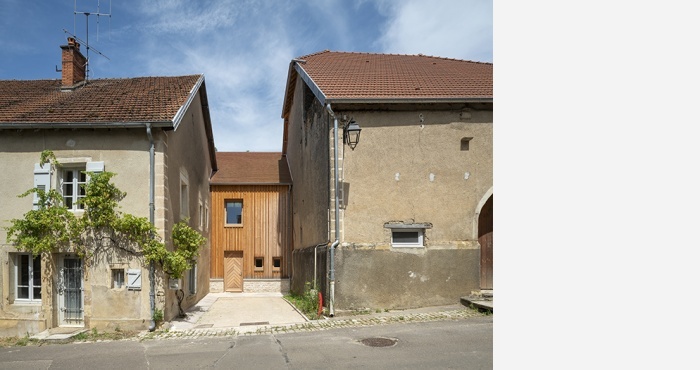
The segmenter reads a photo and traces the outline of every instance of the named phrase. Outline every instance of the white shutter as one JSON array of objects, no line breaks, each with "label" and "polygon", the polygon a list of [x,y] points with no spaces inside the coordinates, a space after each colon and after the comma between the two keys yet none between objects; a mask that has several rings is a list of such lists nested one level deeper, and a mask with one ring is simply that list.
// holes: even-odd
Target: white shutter
[{"label": "white shutter", "polygon": [[99,161],[101,162],[87,162],[86,165],[86,172],[92,172],[96,173],[105,171],[104,170],[104,161]]},{"label": "white shutter", "polygon": [[99,161],[101,162],[87,162],[86,165],[86,170],[87,174],[86,178],[86,182],[90,182],[90,173],[99,173],[104,171],[104,161]]},{"label": "white shutter", "polygon": [[[40,163],[35,163],[34,168],[34,188],[38,188],[46,192],[50,191],[51,183],[51,166],[49,163],[45,163],[42,168]],[[33,196],[33,208],[34,210],[38,209],[39,198],[36,191]]]},{"label": "white shutter", "polygon": [[141,290],[141,269],[128,269],[127,272],[127,289],[132,290]]}]

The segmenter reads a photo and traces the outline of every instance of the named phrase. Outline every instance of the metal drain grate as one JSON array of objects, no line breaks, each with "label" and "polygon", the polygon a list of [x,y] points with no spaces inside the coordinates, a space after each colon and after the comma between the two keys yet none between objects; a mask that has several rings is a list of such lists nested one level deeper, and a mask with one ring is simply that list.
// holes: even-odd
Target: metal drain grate
[{"label": "metal drain grate", "polygon": [[256,322],[240,323],[240,326],[244,326],[261,325],[269,325],[269,322],[267,321],[263,321],[265,322]]},{"label": "metal drain grate", "polygon": [[394,346],[398,341],[398,339],[392,338],[372,337],[374,338],[366,338],[361,340],[360,342],[365,345],[371,347],[387,347]]}]

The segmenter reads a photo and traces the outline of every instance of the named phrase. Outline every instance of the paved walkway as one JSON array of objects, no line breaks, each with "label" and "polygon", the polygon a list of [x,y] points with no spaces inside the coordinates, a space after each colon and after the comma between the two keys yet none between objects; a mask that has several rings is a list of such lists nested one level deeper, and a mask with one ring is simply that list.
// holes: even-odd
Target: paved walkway
[{"label": "paved walkway", "polygon": [[186,312],[187,317],[173,320],[170,324],[170,331],[185,331],[195,329],[211,329],[253,327],[268,325],[289,325],[307,322],[306,317],[297,311],[290,303],[283,299],[282,293],[209,293],[193,307]]},{"label": "paved walkway", "polygon": [[279,294],[243,293],[210,293],[187,312],[187,318],[172,321],[169,327],[151,332],[144,332],[139,337],[143,339],[153,339],[249,335],[315,331],[335,328],[358,327],[402,323],[453,320],[485,315],[476,310],[468,308],[461,304],[381,312],[368,312],[360,314],[353,312],[338,313],[335,317],[316,320],[309,320]]}]

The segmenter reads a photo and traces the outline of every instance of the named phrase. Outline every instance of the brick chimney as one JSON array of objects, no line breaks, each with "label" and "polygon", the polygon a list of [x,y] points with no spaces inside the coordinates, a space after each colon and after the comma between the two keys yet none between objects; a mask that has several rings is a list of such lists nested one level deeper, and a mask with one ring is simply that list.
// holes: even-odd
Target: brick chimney
[{"label": "brick chimney", "polygon": [[67,88],[74,87],[76,84],[85,80],[85,75],[86,59],[80,51],[80,45],[74,38],[70,37],[68,39],[68,44],[60,46],[62,50],[62,88]]}]

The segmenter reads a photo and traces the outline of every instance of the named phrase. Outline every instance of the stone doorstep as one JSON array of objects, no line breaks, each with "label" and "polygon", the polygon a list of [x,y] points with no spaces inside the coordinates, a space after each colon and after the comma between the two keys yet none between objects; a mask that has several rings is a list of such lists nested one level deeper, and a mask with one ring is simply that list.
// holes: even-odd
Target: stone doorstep
[{"label": "stone doorstep", "polygon": [[465,306],[469,307],[473,305],[478,308],[487,310],[493,312],[493,298],[486,299],[479,297],[467,296],[469,297],[461,297],[460,302]]},{"label": "stone doorstep", "polygon": [[89,331],[83,327],[57,327],[46,330],[35,335],[30,337],[30,339],[47,340],[63,340],[71,338],[81,333]]}]

